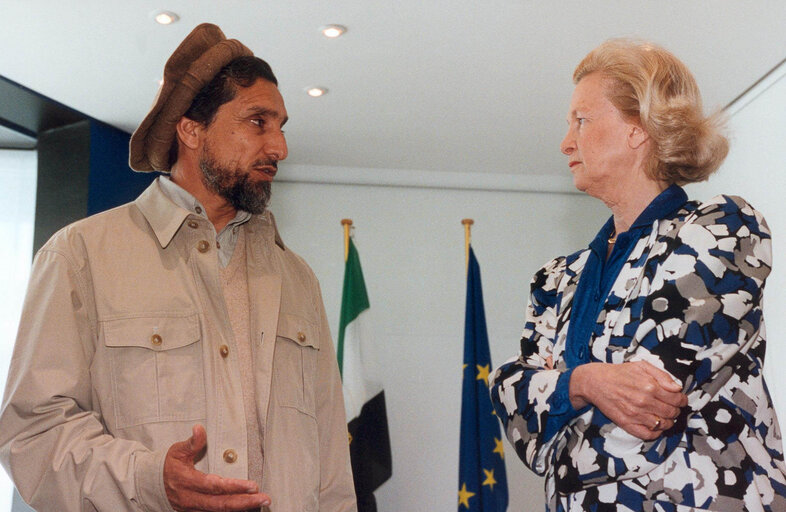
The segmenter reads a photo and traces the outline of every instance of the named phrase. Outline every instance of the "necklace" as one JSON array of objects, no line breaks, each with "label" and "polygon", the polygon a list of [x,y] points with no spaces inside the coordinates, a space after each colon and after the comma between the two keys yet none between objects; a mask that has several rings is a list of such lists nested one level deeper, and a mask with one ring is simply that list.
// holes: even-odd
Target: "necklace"
[{"label": "necklace", "polygon": [[614,229],[609,237],[607,241],[609,245],[610,244],[614,244],[616,242],[617,236],[616,230]]}]

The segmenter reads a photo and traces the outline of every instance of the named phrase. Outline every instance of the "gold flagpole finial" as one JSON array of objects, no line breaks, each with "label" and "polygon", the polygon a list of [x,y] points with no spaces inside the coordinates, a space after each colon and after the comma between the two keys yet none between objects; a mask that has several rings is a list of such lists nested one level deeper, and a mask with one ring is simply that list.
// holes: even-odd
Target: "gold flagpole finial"
[{"label": "gold flagpole finial", "polygon": [[460,222],[464,225],[465,231],[465,268],[468,267],[469,250],[471,239],[471,227],[474,223],[474,219],[466,218]]},{"label": "gold flagpole finial", "polygon": [[350,229],[353,223],[351,219],[346,218],[341,220],[341,223],[343,227],[344,233],[344,256],[345,262],[348,257],[349,245]]}]

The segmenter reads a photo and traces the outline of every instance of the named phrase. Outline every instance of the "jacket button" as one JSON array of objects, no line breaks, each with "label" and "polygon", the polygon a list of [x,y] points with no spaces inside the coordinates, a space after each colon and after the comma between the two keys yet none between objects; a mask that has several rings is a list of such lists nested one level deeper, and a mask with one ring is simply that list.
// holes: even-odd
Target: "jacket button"
[{"label": "jacket button", "polygon": [[234,450],[230,449],[227,449],[223,454],[223,458],[225,462],[231,464],[237,461],[237,454]]},{"label": "jacket button", "polygon": [[206,240],[202,240],[198,242],[197,248],[199,252],[204,253],[208,251],[210,246],[209,242],[205,241]]},{"label": "jacket button", "polygon": [[188,226],[191,228],[195,229],[198,227],[198,223],[196,221],[192,220],[188,222]]},{"label": "jacket button", "polygon": [[195,209],[195,210],[197,214],[201,214],[202,212],[202,208],[200,206],[196,206]]},{"label": "jacket button", "polygon": [[306,335],[301,330],[297,335],[298,339],[300,342],[304,342],[306,339]]},{"label": "jacket button", "polygon": [[222,358],[226,358],[228,356],[229,352],[229,347],[225,344],[220,346],[219,351]]},{"label": "jacket button", "polygon": [[157,346],[161,345],[162,341],[162,337],[157,334],[155,334],[151,336],[150,340],[153,345]]}]

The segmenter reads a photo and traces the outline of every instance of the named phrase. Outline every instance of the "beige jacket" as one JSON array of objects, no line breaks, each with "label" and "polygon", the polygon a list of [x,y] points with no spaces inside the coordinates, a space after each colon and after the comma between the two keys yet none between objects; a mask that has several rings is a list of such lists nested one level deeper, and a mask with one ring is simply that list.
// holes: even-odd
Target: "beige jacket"
[{"label": "beige jacket", "polygon": [[[72,224],[55,235],[36,256],[0,415],[0,458],[25,500],[39,510],[76,511],[170,511],[162,480],[164,455],[172,443],[189,438],[193,423],[204,424],[208,435],[207,453],[197,464],[198,470],[236,478],[247,478],[246,431],[237,356],[219,278],[214,231],[208,221],[174,205],[154,182],[136,201]],[[340,379],[317,280],[307,265],[281,242],[270,213],[244,223],[246,241],[255,380],[264,458],[262,490],[272,497],[271,512],[340,512],[356,510]]]}]

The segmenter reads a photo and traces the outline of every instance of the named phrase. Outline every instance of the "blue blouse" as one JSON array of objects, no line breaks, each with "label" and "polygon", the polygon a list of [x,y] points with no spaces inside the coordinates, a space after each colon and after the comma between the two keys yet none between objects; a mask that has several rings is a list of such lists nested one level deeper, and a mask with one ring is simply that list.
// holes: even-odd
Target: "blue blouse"
[{"label": "blue blouse", "polygon": [[580,365],[592,362],[589,349],[590,337],[602,334],[603,325],[596,321],[614,283],[637,241],[651,232],[654,221],[668,217],[688,202],[688,196],[680,186],[673,184],[662,192],[646,207],[627,231],[618,235],[614,246],[607,259],[607,245],[614,228],[613,216],[609,218],[589,245],[590,253],[582,272],[572,303],[573,310],[566,340],[565,359],[568,369],[559,378],[555,392],[549,401],[550,413],[544,432],[547,440],[556,434],[562,426],[587,410],[588,406],[578,410],[572,407],[569,397],[569,385],[573,370]]}]

